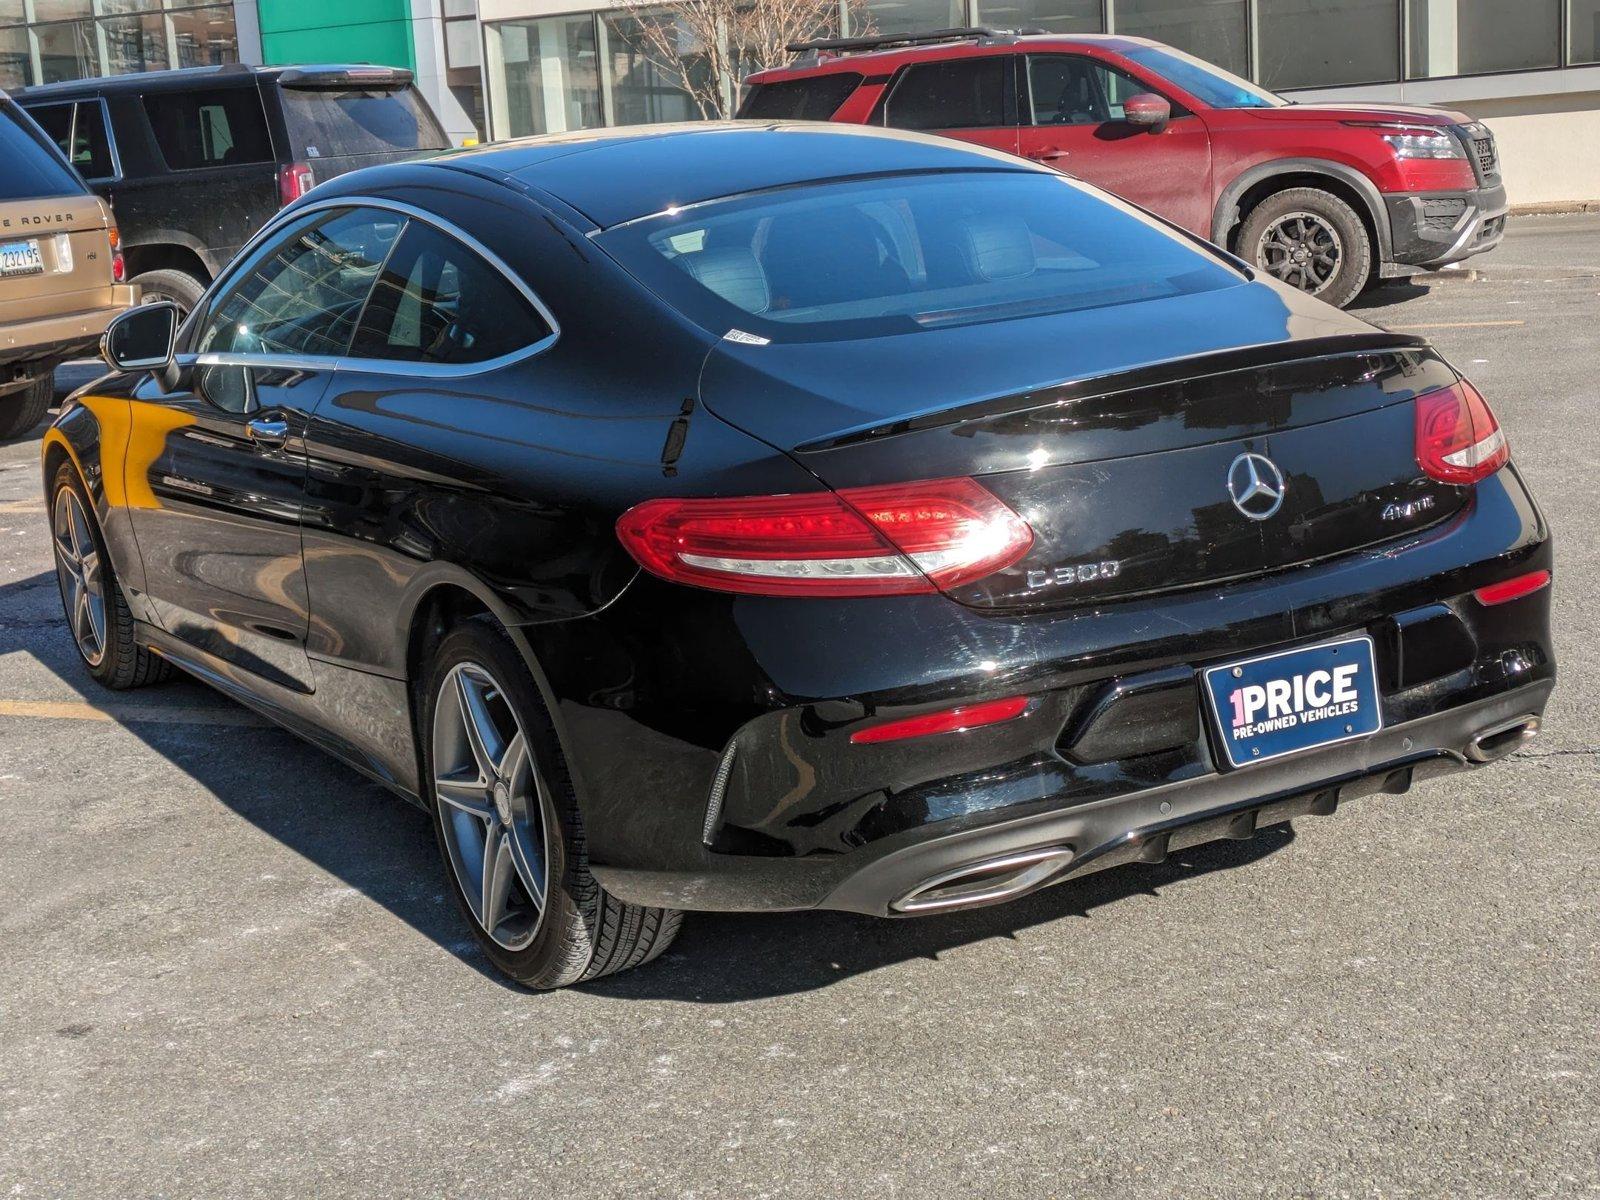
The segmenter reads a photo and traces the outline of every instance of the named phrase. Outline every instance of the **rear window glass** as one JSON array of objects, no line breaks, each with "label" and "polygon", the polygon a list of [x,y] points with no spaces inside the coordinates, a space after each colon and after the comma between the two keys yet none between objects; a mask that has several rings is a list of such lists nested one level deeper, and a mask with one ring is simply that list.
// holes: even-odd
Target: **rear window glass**
[{"label": "rear window glass", "polygon": [[737,116],[747,119],[780,120],[828,120],[865,78],[859,73],[841,72],[800,79],[751,86],[740,107]]},{"label": "rear window glass", "polygon": [[289,134],[298,157],[309,159],[372,155],[448,148],[448,139],[413,87],[393,89],[353,89],[349,90],[285,88],[281,91]]},{"label": "rear window glass", "polygon": [[1134,303],[1225,288],[1244,282],[1239,273],[1154,221],[1061,176],[1018,172],[964,173],[822,185],[700,206],[615,227],[601,241],[660,294],[719,336],[733,328],[784,341],[876,336]]},{"label": "rear window glass", "polygon": [[275,160],[259,95],[253,87],[216,90],[151,94],[142,99],[164,161],[171,170],[186,170],[267,162]]},{"label": "rear window glass", "polygon": [[67,195],[82,195],[86,190],[84,184],[41,136],[26,123],[28,119],[8,104],[0,104],[0,164],[0,201],[25,200]]},{"label": "rear window glass", "polygon": [[1004,124],[1005,63],[1002,57],[993,56],[926,63],[909,67],[894,86],[884,106],[884,121],[890,127],[917,130],[996,127]]}]

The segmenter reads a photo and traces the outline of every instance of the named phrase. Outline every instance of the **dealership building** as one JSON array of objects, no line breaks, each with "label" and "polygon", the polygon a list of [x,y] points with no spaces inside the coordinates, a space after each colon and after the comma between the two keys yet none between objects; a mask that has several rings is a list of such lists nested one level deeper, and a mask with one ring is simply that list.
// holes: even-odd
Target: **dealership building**
[{"label": "dealership building", "polygon": [[[208,4],[177,0],[0,0],[0,87],[84,76],[233,61],[276,63],[319,61],[373,62],[410,68],[454,138],[505,138],[610,125],[691,119],[702,115],[682,84],[684,74],[706,69],[691,37],[682,36],[675,60],[665,62],[642,33],[638,5],[581,6],[570,0],[247,0]],[[1510,199],[1517,205],[1600,202],[1600,0],[840,0],[843,21],[884,34],[971,25],[1081,33],[1114,32],[1164,40],[1293,98],[1448,104],[1486,122],[1497,133]]]}]

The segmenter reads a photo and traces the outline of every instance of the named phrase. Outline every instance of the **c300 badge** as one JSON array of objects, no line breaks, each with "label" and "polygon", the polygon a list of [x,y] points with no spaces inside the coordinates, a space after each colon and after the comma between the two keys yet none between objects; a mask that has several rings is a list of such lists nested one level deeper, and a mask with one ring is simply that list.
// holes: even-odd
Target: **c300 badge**
[{"label": "c300 badge", "polygon": [[1095,563],[1074,564],[1055,568],[1051,570],[1030,570],[1027,576],[1027,586],[1031,591],[1051,586],[1073,586],[1093,582],[1114,579],[1121,573],[1121,563],[1117,561],[1104,561]]}]

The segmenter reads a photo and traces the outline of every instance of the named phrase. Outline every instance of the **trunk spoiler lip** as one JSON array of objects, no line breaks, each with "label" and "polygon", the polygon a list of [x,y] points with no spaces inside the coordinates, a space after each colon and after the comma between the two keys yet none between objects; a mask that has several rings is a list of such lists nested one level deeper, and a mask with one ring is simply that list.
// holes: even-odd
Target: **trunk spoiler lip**
[{"label": "trunk spoiler lip", "polygon": [[946,427],[1052,406],[1063,402],[1136,390],[1144,387],[1214,376],[1261,367],[1362,354],[1401,351],[1422,351],[1437,357],[1437,352],[1425,338],[1376,330],[1369,333],[1355,333],[1236,347],[1137,365],[1126,369],[1047,385],[1021,392],[960,405],[921,415],[810,440],[793,447],[793,454],[818,453],[910,433]]},{"label": "trunk spoiler lip", "polygon": [[281,87],[300,90],[339,89],[366,87],[387,90],[398,90],[414,83],[414,73],[406,68],[366,65],[331,65],[327,66],[294,66],[278,72],[277,81]]}]

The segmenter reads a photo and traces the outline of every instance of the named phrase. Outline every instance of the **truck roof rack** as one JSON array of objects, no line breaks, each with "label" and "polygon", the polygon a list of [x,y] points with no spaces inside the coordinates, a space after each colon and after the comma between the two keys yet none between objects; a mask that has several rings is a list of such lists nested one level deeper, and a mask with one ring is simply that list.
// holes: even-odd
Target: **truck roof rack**
[{"label": "truck roof rack", "polygon": [[956,27],[916,33],[858,37],[827,38],[789,44],[785,47],[788,52],[820,58],[824,54],[844,54],[882,49],[891,47],[925,45],[951,41],[974,39],[992,43],[1014,40],[1018,36],[1046,32],[1038,29],[1007,30],[987,27]]}]

